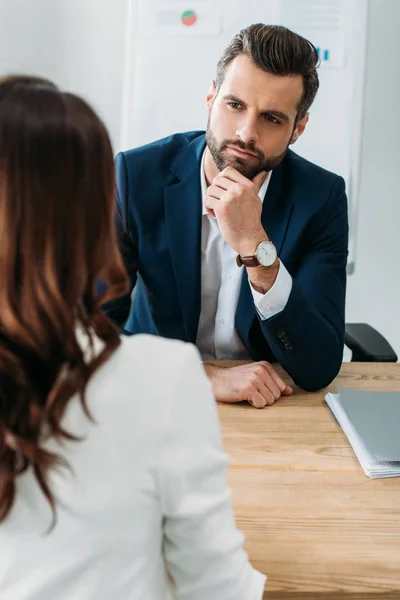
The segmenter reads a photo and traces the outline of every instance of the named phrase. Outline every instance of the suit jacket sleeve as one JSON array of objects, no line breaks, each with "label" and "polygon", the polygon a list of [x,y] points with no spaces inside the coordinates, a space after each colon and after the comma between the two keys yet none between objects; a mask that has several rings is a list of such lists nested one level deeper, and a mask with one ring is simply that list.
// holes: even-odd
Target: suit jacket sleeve
[{"label": "suit jacket sleeve", "polygon": [[116,158],[117,201],[116,204],[115,223],[119,248],[130,282],[130,289],[127,294],[111,302],[106,303],[103,308],[106,313],[118,326],[122,327],[129,316],[131,305],[131,294],[137,279],[137,268],[138,258],[136,230],[133,221],[130,217],[129,210],[129,186],[124,154],[120,152]]},{"label": "suit jacket sleeve", "polygon": [[319,217],[319,222],[313,224],[313,234],[314,240],[309,251],[304,257],[293,279],[292,289],[287,304],[281,312],[267,320],[259,320],[263,335],[277,359],[299,387],[310,391],[322,388],[329,384],[337,374],[342,362],[344,341],[345,315],[346,269],[348,249],[348,228],[347,201],[343,178],[338,178],[334,184],[328,201]]}]

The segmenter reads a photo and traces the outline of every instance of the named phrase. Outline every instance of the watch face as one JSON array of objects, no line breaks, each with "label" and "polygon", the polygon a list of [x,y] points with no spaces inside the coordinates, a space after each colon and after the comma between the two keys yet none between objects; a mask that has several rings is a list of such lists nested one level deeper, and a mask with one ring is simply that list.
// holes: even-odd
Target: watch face
[{"label": "watch face", "polygon": [[272,242],[263,242],[258,247],[256,255],[259,262],[262,266],[268,267],[274,264],[275,260],[276,262],[277,254],[276,249]]}]

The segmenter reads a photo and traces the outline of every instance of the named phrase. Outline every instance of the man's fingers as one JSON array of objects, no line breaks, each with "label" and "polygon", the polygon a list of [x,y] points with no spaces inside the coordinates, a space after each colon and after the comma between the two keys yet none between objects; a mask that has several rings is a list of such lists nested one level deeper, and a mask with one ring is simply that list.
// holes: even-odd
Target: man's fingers
[{"label": "man's fingers", "polygon": [[265,386],[267,389],[272,395],[274,399],[274,400],[278,400],[280,397],[282,393],[278,386],[277,385],[272,378],[271,376]]},{"label": "man's fingers", "polygon": [[[254,390],[251,394],[248,401],[253,407],[258,408],[264,408],[268,403],[273,403],[273,401],[269,400],[269,402],[265,396],[264,392],[262,393],[258,390]],[[272,395],[269,397],[272,398]]]},{"label": "man's fingers", "polygon": [[225,189],[214,183],[207,188],[207,197],[216,199],[221,200],[225,194],[225,201],[229,198],[228,192],[234,195],[240,195],[240,191],[237,186],[237,184],[233,184],[229,189]]},{"label": "man's fingers", "polygon": [[209,213],[210,214],[212,214],[208,211],[215,211],[215,208],[217,208],[219,201],[219,200],[213,197],[207,195],[204,202],[205,207]]},{"label": "man's fingers", "polygon": [[282,395],[287,396],[289,396],[293,394],[293,388],[290,386],[286,385],[285,388],[285,389],[282,393]]},{"label": "man's fingers", "polygon": [[214,210],[210,209],[206,207],[204,208],[206,208],[206,212],[211,216],[215,218],[216,218],[216,216]]},{"label": "man's fingers", "polygon": [[221,174],[219,174],[219,175],[215,177],[211,185],[215,185],[226,191],[227,191],[233,188],[232,187],[237,186],[238,182],[235,181],[231,179],[229,179]]},{"label": "man's fingers", "polygon": [[234,168],[229,166],[224,169],[221,172],[217,177],[225,178],[231,182],[234,182],[246,185],[247,187],[249,183],[250,183],[248,179],[238,171]]},{"label": "man's fingers", "polygon": [[212,198],[219,199],[220,199],[223,194],[224,194],[226,190],[214,184],[207,188],[207,196]]},{"label": "man's fingers", "polygon": [[293,389],[285,383],[276,371],[271,364],[265,361],[260,361],[262,362],[257,363],[258,369],[257,374],[263,382],[265,386],[269,388],[275,396],[275,399],[278,399],[281,395],[288,396],[293,393]]},{"label": "man's fingers", "polygon": [[262,364],[264,364],[269,374],[274,381],[278,387],[281,393],[283,393],[287,386],[280,376],[279,375],[272,366],[267,362],[266,362]]},{"label": "man's fingers", "polygon": [[293,389],[285,383],[270,363],[264,361],[261,363],[265,368],[274,380],[275,382],[278,386],[283,396],[284,395],[290,395],[293,393]]},{"label": "man's fingers", "polygon": [[257,377],[252,379],[252,381],[248,390],[248,394],[250,398],[254,398],[252,396],[261,394],[264,399],[264,405],[270,405],[274,403],[277,398],[275,397],[276,395],[280,396],[280,392],[276,386],[275,391],[272,391],[263,378]]},{"label": "man's fingers", "polygon": [[263,388],[258,390],[262,395],[265,401],[265,405],[269,406],[273,404],[275,404],[274,403],[276,399],[273,393],[270,389],[265,386],[263,386]]},{"label": "man's fingers", "polygon": [[281,395],[282,391],[272,376],[265,364],[260,363],[257,370],[256,375],[259,378],[260,384],[270,392],[276,401]]}]

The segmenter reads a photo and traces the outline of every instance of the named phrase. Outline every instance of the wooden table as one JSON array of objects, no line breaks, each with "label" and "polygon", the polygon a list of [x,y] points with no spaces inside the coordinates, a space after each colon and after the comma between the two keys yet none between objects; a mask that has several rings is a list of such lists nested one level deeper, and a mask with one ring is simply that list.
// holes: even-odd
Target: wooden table
[{"label": "wooden table", "polygon": [[[293,397],[279,400],[274,406],[259,411],[245,404],[219,406],[224,448],[231,458],[229,481],[233,491],[233,502],[238,525],[247,537],[246,549],[254,566],[268,575],[265,600],[379,600],[400,599],[400,478],[371,480],[365,476],[346,438],[332,416],[323,398],[326,392],[306,393],[296,389]],[[345,363],[337,379],[328,389],[336,392],[338,385],[363,389],[386,391],[400,391],[400,364]],[[229,367],[240,363],[215,363]]]}]

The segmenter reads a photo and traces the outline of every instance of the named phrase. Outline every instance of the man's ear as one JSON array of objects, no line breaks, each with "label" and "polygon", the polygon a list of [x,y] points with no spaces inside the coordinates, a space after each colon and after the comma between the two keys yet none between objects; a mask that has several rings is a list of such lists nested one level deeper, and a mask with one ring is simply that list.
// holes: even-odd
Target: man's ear
[{"label": "man's ear", "polygon": [[297,140],[303,133],[306,127],[307,123],[309,119],[309,114],[307,113],[303,118],[298,121],[294,130],[290,141],[290,145],[294,144]]},{"label": "man's ear", "polygon": [[208,113],[210,113],[213,102],[216,95],[216,88],[215,81],[213,80],[206,96],[206,106]]}]

